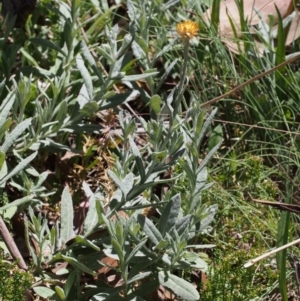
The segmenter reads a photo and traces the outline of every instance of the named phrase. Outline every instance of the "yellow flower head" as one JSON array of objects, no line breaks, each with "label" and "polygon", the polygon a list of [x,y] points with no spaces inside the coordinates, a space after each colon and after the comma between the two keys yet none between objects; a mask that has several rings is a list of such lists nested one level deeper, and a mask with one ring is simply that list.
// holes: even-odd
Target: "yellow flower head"
[{"label": "yellow flower head", "polygon": [[194,37],[195,37],[199,30],[199,28],[198,24],[190,20],[189,20],[177,24],[176,29],[178,34],[181,38],[189,40],[190,39]]}]

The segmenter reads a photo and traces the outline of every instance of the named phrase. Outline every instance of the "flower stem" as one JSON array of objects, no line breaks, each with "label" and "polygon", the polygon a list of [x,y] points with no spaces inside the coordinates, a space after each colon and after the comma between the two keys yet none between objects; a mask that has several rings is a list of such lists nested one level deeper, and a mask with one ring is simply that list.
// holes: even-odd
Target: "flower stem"
[{"label": "flower stem", "polygon": [[185,39],[183,40],[184,50],[184,57],[182,73],[180,82],[179,87],[178,96],[180,100],[182,98],[182,100],[186,110],[188,109],[187,103],[186,102],[183,96],[184,90],[184,84],[186,76],[187,70],[188,57],[189,45],[189,39]]}]

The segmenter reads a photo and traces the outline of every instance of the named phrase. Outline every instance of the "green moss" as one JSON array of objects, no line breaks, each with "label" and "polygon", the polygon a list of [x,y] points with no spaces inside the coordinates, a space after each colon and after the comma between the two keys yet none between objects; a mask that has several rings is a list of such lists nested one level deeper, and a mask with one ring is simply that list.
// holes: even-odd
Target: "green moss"
[{"label": "green moss", "polygon": [[273,266],[266,264],[251,267],[246,269],[242,266],[249,260],[262,254],[253,249],[249,251],[243,250],[237,250],[231,246],[227,246],[226,252],[217,247],[217,249],[208,272],[208,281],[201,291],[201,299],[206,301],[231,300],[239,301],[250,300],[254,298],[262,296],[266,291],[276,280],[278,276],[278,271]]},{"label": "green moss", "polygon": [[24,294],[25,290],[31,287],[33,279],[30,273],[19,269],[15,264],[4,261],[0,259],[0,299],[7,301],[25,300],[25,296]]}]

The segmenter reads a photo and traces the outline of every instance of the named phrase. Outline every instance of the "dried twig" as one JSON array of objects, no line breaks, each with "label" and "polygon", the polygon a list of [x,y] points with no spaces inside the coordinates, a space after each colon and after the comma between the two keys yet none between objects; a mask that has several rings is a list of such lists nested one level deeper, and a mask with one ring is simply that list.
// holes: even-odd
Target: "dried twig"
[{"label": "dried twig", "polygon": [[264,205],[272,206],[272,207],[282,211],[286,211],[291,212],[298,214],[300,214],[300,206],[296,204],[288,204],[280,202],[276,202],[264,200],[253,199],[249,192],[248,194],[253,202],[255,202]]},{"label": "dried twig", "polygon": [[283,62],[264,72],[257,75],[234,88],[228,92],[217,97],[213,99],[201,104],[200,107],[202,108],[213,105],[214,104],[220,100],[225,98],[236,92],[241,90],[248,85],[253,82],[268,75],[269,74],[279,69],[288,64],[300,59],[300,54],[298,54],[294,56]]},{"label": "dried twig", "polygon": [[280,247],[266,253],[254,259],[250,260],[245,264],[244,265],[245,268],[247,268],[251,266],[259,261],[268,257],[274,254],[275,254],[280,251],[285,249],[298,243],[300,243],[300,238],[298,239],[293,241]]},{"label": "dried twig", "polygon": [[3,220],[0,215],[0,234],[2,237],[12,257],[16,260],[19,267],[24,270],[28,270],[28,268],[21,254],[14,241],[5,224]]}]

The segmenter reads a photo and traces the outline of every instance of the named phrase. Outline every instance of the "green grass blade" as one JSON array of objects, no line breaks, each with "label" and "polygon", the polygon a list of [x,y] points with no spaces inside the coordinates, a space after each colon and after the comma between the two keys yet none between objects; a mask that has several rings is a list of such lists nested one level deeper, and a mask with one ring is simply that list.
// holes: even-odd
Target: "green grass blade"
[{"label": "green grass blade", "polygon": [[216,33],[218,32],[218,28],[220,20],[219,21],[220,17],[220,0],[214,0],[213,2],[211,16],[211,27],[209,28],[213,29],[213,32]]},{"label": "green grass blade", "polygon": [[[277,260],[277,265],[279,272],[280,270],[279,279],[279,287],[281,295],[283,301],[288,301],[287,291],[286,274],[286,267],[287,249],[285,249],[277,254],[276,258]],[[288,243],[288,234],[290,217],[290,213],[288,212],[282,212],[278,226],[277,239],[277,247],[283,246],[284,245]],[[287,204],[291,203],[291,199],[288,195],[286,202]]]}]

